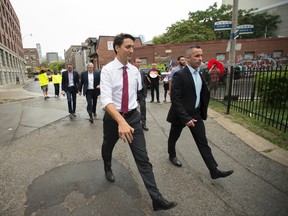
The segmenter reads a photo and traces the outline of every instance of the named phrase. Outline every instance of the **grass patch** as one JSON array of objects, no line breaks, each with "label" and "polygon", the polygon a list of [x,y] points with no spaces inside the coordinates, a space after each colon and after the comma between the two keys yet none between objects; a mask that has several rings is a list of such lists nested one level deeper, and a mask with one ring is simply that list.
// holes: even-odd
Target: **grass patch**
[{"label": "grass patch", "polygon": [[230,112],[228,116],[226,113],[227,109],[225,105],[221,103],[214,100],[210,100],[209,107],[214,110],[220,113],[225,115],[225,117],[236,123],[240,124],[244,127],[251,131],[267,140],[276,145],[286,150],[288,150],[288,134],[278,130],[253,118],[237,112],[230,108]]}]

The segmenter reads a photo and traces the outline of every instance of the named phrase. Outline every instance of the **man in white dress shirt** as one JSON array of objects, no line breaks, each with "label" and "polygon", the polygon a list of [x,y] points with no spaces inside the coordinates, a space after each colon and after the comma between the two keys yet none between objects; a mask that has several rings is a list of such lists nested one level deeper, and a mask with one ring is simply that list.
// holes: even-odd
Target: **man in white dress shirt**
[{"label": "man in white dress shirt", "polygon": [[134,47],[135,38],[129,34],[118,34],[114,40],[113,47],[116,54],[115,59],[103,67],[101,73],[100,85],[101,87],[101,101],[102,107],[105,111],[103,122],[104,137],[102,147],[102,156],[104,163],[104,167],[105,175],[108,181],[114,182],[115,178],[111,169],[112,155],[113,148],[120,137],[124,142],[128,144],[131,150],[137,166],[146,188],[152,200],[154,211],[161,210],[166,210],[174,207],[178,204],[175,202],[170,202],[163,198],[157,187],[152,169],[152,165],[149,161],[146,148],[146,143],[142,127],[140,123],[141,119],[141,115],[137,110],[137,90],[142,90],[141,76],[137,68],[128,62],[131,61]]}]

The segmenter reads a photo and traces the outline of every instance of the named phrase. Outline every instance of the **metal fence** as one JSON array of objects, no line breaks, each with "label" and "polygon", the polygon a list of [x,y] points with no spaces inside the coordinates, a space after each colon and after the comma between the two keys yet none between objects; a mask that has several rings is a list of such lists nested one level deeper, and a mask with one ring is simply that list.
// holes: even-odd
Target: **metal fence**
[{"label": "metal fence", "polygon": [[[231,109],[244,114],[261,122],[276,128],[281,131],[287,132],[288,116],[288,66],[282,66],[275,68],[257,68],[249,69],[231,68],[232,76],[226,74],[220,78],[216,92],[210,89],[211,97],[227,106],[227,114]],[[206,70],[204,73],[209,86],[209,76]]]}]

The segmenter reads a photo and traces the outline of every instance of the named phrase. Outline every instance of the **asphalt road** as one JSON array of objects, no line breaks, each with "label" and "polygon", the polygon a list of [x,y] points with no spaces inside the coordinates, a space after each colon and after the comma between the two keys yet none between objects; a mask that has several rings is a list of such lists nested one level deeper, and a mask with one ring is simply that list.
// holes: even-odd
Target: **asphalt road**
[{"label": "asphalt road", "polygon": [[[263,216],[288,215],[288,167],[266,157],[249,146],[241,139],[219,124],[211,117],[205,122],[209,143],[221,170],[234,169],[234,175],[224,179],[212,180],[188,129],[183,131],[177,145],[178,156],[184,166],[180,168],[175,167],[168,161],[167,142],[170,125],[166,121],[166,116],[171,103],[147,103],[147,125],[150,129],[145,134],[149,156],[152,164],[158,186],[165,199],[178,201],[179,205],[174,209],[167,211],[153,212],[150,198],[141,179],[129,148],[126,144],[119,141],[116,146],[113,153],[113,169],[116,179],[115,183],[108,183],[104,176],[103,164],[101,156],[101,147],[103,132],[102,122],[103,112],[98,104],[96,121],[91,125],[88,120],[85,97],[77,96],[77,117],[72,119],[68,117],[66,97],[53,98],[53,86],[49,85],[51,96],[46,102],[42,97],[38,81],[25,87],[39,96],[34,98],[0,105],[1,128],[0,155],[0,215],[6,216],[31,215],[52,215],[56,216],[69,215],[99,215],[103,216],[118,215],[146,215],[177,215],[181,216],[202,215],[248,215]],[[163,87],[159,86],[162,94]],[[149,96],[146,101],[151,101]]]}]

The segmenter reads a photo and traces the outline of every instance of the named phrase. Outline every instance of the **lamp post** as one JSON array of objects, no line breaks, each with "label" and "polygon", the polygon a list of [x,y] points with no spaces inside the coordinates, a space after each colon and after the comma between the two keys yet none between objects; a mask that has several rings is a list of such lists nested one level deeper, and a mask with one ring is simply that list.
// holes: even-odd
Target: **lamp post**
[{"label": "lamp post", "polygon": [[[23,64],[20,64],[20,72],[22,76],[23,84],[25,84],[24,74],[26,69],[26,65],[25,68],[24,72],[22,71],[22,67],[24,63],[25,59],[25,55],[24,58]],[[30,33],[26,35],[22,38],[22,47],[24,50],[23,43],[24,39],[29,36],[32,37],[32,33]],[[18,52],[18,55],[20,58],[19,54]]]}]

